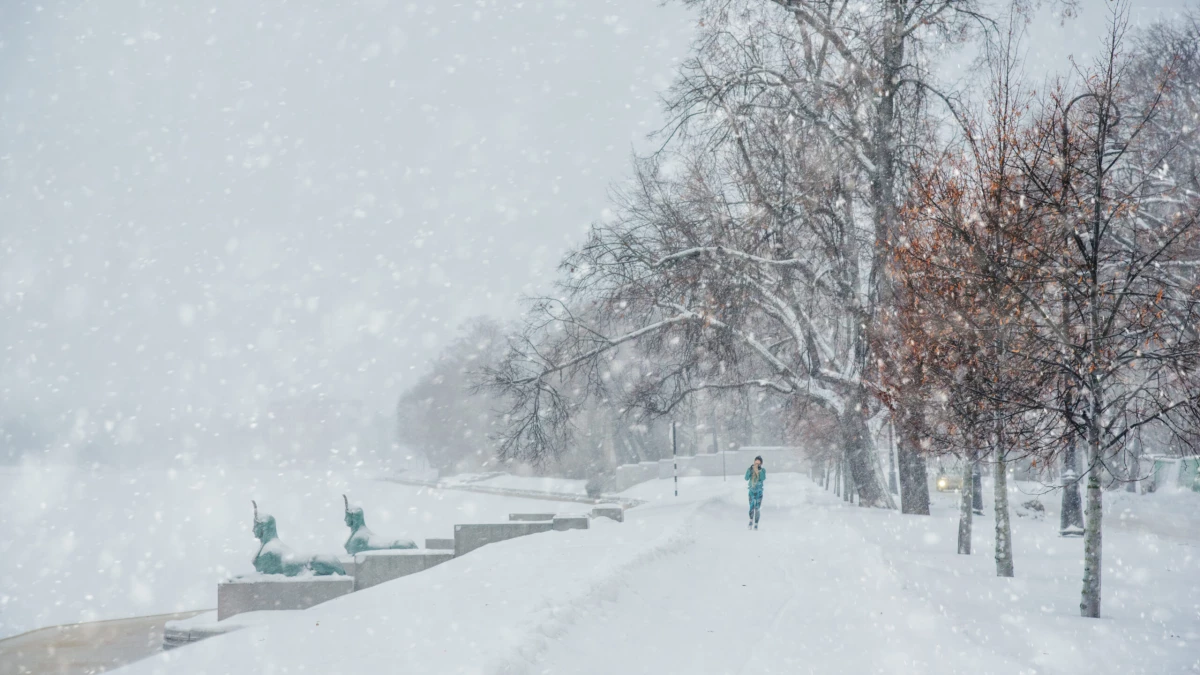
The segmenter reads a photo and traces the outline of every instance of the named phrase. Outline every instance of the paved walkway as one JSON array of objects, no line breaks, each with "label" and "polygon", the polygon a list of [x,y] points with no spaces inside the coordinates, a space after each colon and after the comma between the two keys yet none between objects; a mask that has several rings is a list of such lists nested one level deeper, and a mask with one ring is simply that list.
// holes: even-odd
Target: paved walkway
[{"label": "paved walkway", "polygon": [[81,675],[104,672],[149,656],[162,650],[164,624],[172,620],[188,618],[206,610],[48,627],[0,640],[0,675]]},{"label": "paved walkway", "polygon": [[[903,585],[878,547],[866,542],[856,526],[863,513],[844,506],[801,478],[783,484],[777,474],[759,531],[748,531],[741,487],[729,500],[705,506],[695,522],[695,536],[689,548],[674,556],[664,557],[628,576],[614,602],[589,615],[551,645],[531,671],[547,673],[654,675],[662,673],[788,675],[823,673],[1022,672],[1015,664],[997,664],[997,655],[984,652],[955,633],[954,626],[936,611],[910,598],[898,604],[893,593]],[[935,665],[927,659],[939,643],[945,652],[944,661]],[[916,612],[926,619],[914,625],[907,617]],[[974,670],[984,657],[993,669]]]}]

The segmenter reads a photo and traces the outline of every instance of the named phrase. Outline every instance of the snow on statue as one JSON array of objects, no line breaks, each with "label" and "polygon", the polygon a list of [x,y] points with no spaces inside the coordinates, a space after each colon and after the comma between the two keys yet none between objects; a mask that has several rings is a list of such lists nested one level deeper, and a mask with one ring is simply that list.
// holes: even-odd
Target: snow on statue
[{"label": "snow on statue", "polygon": [[278,538],[276,522],[273,516],[259,513],[256,502],[252,501],[254,508],[254,535],[262,543],[254,558],[253,563],[256,571],[262,574],[282,574],[289,577],[299,575],[308,569],[314,575],[346,575],[345,570],[335,557],[322,555],[301,556],[297,554]]},{"label": "snow on statue", "polygon": [[411,539],[387,539],[373,533],[365,524],[364,510],[358,506],[350,507],[347,496],[343,495],[345,506],[345,523],[351,530],[350,536],[345,543],[345,550],[352,555],[365,551],[399,549],[414,549],[418,547]]}]

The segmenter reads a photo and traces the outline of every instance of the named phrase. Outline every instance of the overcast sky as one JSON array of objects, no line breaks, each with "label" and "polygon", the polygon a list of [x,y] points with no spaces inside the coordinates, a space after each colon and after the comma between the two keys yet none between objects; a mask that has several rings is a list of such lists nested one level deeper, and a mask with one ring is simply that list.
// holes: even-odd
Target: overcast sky
[{"label": "overcast sky", "polygon": [[513,315],[519,293],[545,288],[559,256],[603,210],[609,182],[625,174],[631,149],[658,121],[656,96],[687,49],[691,25],[682,8],[637,0],[518,2],[268,0],[17,2],[0,3],[0,354],[0,417],[31,415],[93,425],[138,415],[140,433],[168,418],[250,413],[271,399],[320,391],[386,410],[463,318],[482,313]]},{"label": "overcast sky", "polygon": [[[252,414],[273,400],[322,392],[385,411],[464,318],[481,313],[512,316],[518,295],[547,288],[558,257],[602,213],[609,184],[627,174],[629,153],[659,122],[657,97],[687,49],[692,23],[681,6],[648,0],[525,1],[119,0],[25,2],[5,0],[0,12],[0,423],[49,428],[65,443],[99,435],[135,443],[175,438],[180,429],[215,428]],[[1084,15],[1063,27],[1048,13],[1032,26],[1030,62],[1046,70],[1091,47],[1105,16],[1099,0],[1083,0]],[[1135,20],[1144,22],[1184,2],[1135,2]]]}]

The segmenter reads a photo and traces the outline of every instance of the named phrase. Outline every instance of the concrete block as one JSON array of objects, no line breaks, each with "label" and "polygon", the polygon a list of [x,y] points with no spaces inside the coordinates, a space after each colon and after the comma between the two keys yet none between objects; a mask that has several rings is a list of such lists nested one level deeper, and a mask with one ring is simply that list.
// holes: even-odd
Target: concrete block
[{"label": "concrete block", "polygon": [[555,517],[553,520],[553,528],[557,531],[563,531],[575,529],[588,529],[589,521],[588,516],[566,516],[562,517]]},{"label": "concrete block", "polygon": [[425,549],[430,550],[454,550],[454,538],[427,538],[425,541]]},{"label": "concrete block", "polygon": [[516,513],[508,515],[509,521],[520,522],[528,522],[549,521],[555,519],[555,514],[551,513]]},{"label": "concrete block", "polygon": [[290,610],[305,609],[352,592],[356,585],[353,577],[339,575],[290,577],[279,575],[261,575],[255,574],[233,578],[218,584],[218,602],[217,617],[219,621],[244,612],[264,610]]},{"label": "concrete block", "polygon": [[595,506],[591,511],[592,518],[606,517],[618,522],[623,522],[624,509],[618,505]]},{"label": "concrete block", "polygon": [[448,551],[431,551],[419,549],[398,549],[390,550],[361,552],[355,556],[357,573],[355,577],[354,590],[359,591],[398,578],[423,571],[453,558],[454,554]]},{"label": "concrete block", "polygon": [[336,557],[348,576],[354,576],[356,567],[354,557],[353,555],[344,554]]},{"label": "concrete block", "polygon": [[491,524],[475,524],[455,525],[455,556],[460,556],[488,544],[536,533],[549,531],[553,529],[553,521],[543,521],[539,522],[514,522]]}]

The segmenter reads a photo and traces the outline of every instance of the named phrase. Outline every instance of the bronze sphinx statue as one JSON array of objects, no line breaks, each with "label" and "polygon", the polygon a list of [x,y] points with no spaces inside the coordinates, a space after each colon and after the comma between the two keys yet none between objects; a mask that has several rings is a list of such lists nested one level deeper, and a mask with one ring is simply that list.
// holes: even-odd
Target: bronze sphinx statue
[{"label": "bronze sphinx statue", "polygon": [[334,575],[346,575],[345,570],[335,557],[322,555],[298,555],[278,538],[275,518],[268,514],[259,514],[256,502],[252,500],[254,508],[254,522],[253,533],[261,543],[253,561],[256,571],[262,574],[280,574],[293,577],[308,571],[317,576]]},{"label": "bronze sphinx statue", "polygon": [[411,549],[417,548],[416,544],[410,539],[387,539],[373,533],[365,524],[364,512],[360,506],[351,507],[348,502],[348,498],[343,494],[345,505],[345,524],[351,529],[351,533],[345,544],[345,550],[352,555],[365,551],[380,550]]}]

